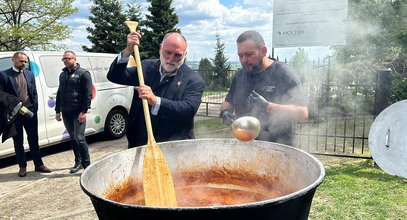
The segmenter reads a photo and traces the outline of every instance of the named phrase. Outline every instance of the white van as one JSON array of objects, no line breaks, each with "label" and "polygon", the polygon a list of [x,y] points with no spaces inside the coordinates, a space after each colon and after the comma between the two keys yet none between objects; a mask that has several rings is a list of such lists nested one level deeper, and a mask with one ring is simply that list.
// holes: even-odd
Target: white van
[{"label": "white van", "polygon": [[[111,83],[106,77],[110,65],[118,54],[94,53],[77,52],[77,62],[83,68],[87,69],[91,74],[93,83],[91,108],[88,112],[85,134],[88,135],[104,132],[111,138],[120,138],[125,134],[130,107],[134,90],[132,86],[127,86]],[[59,76],[65,66],[61,60],[64,52],[25,52],[29,60],[29,65],[27,69],[31,70],[35,75],[38,97],[38,124],[39,146],[43,147],[69,140],[69,135],[66,130],[63,123],[55,120],[55,106],[56,94],[59,84]],[[8,139],[2,144],[0,135],[0,158],[6,157],[15,154],[12,137]],[[11,58],[15,52],[0,52],[0,70],[5,70],[11,67],[12,63]],[[24,143],[25,149],[29,150],[25,133]]]}]

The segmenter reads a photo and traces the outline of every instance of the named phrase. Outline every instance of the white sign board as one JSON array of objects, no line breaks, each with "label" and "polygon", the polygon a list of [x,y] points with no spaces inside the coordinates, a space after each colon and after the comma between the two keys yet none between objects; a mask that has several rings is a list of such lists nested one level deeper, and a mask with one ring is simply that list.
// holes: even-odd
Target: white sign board
[{"label": "white sign board", "polygon": [[274,0],[273,9],[273,37],[272,44],[274,48],[291,47],[320,46],[344,45],[346,42],[346,28],[345,23],[347,15],[347,10],[348,0]]}]

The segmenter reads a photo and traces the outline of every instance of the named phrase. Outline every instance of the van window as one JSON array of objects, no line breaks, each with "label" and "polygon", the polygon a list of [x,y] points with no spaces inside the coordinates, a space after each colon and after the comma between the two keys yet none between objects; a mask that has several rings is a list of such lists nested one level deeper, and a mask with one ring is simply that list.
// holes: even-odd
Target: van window
[{"label": "van window", "polygon": [[45,56],[40,56],[40,62],[44,76],[47,86],[51,88],[56,87],[58,87],[59,83],[59,76],[62,71],[61,71],[64,66],[62,61],[61,60],[61,56],[57,56],[43,55]]},{"label": "van window", "polygon": [[[63,68],[66,68],[61,60],[62,56],[58,55],[59,56],[45,55],[40,57],[40,62],[42,67],[48,67],[42,69],[47,86],[51,88],[60,86],[59,85],[59,76],[61,73]],[[88,58],[86,57],[77,56],[77,63],[79,63],[81,67],[86,69],[93,74],[90,70],[90,64]]]},{"label": "van window", "polygon": [[[83,56],[77,55],[77,63],[80,64],[80,67],[85,69],[89,71],[91,74],[92,75],[91,63],[90,65],[89,60],[87,56]],[[93,76],[92,77],[93,79]]]},{"label": "van window", "polygon": [[0,70],[3,71],[9,69],[13,64],[11,58],[12,57],[2,57],[4,58],[0,58]]},{"label": "van window", "polygon": [[107,75],[110,65],[113,61],[116,58],[114,57],[89,57],[90,62],[91,64],[95,79],[94,81],[97,83],[100,82],[108,82]]}]

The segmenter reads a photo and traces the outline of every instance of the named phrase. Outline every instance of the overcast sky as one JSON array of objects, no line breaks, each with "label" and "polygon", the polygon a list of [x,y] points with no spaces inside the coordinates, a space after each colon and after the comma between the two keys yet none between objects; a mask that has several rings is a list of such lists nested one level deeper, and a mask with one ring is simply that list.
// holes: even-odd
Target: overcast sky
[{"label": "overcast sky", "polygon": [[[226,48],[225,53],[230,61],[238,61],[235,41],[238,35],[247,30],[255,30],[261,33],[264,38],[270,54],[272,50],[272,32],[273,0],[173,0],[173,6],[179,18],[179,22],[177,26],[185,36],[188,42],[188,55],[187,59],[191,61],[199,61],[202,57],[213,58],[215,54],[216,39],[215,37],[216,33],[220,33],[221,41],[226,43]],[[73,6],[80,10],[68,19],[64,20],[64,23],[72,27],[73,31],[70,38],[62,42],[70,49],[76,51],[82,51],[81,46],[86,45],[90,46],[90,42],[87,39],[88,33],[85,28],[92,25],[88,18],[91,15],[89,9],[93,3],[89,0],[75,0]],[[310,47],[305,49],[309,57],[313,59],[323,58],[329,53],[329,49],[318,47]],[[275,50],[275,55],[282,59],[290,59],[298,48],[280,48]],[[143,0],[139,0],[136,2],[142,4],[142,11],[147,12],[147,2]]]}]

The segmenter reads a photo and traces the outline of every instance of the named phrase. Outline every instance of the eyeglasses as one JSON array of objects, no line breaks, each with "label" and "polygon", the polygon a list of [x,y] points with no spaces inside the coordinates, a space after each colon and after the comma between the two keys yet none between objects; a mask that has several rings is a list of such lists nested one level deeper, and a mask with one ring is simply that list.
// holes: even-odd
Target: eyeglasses
[{"label": "eyeglasses", "polygon": [[65,61],[71,61],[69,60],[73,59],[75,58],[71,58],[65,57],[60,60]]}]

